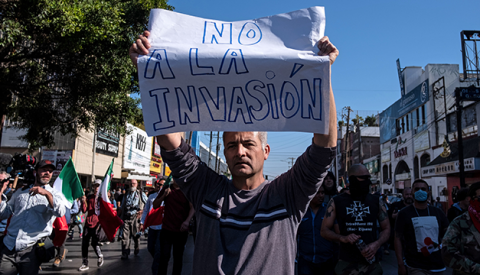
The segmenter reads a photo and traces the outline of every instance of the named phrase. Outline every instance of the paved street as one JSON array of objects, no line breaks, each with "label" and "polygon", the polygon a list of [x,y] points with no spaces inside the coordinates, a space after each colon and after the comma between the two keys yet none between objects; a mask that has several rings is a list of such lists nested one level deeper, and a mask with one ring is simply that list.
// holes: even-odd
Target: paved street
[{"label": "paved street", "polygon": [[[152,258],[146,249],[147,241],[143,236],[140,242],[140,252],[138,256],[131,255],[128,260],[123,261],[120,259],[121,255],[121,249],[120,242],[115,242],[108,245],[103,245],[102,250],[104,255],[105,263],[101,268],[97,268],[95,255],[91,247],[89,251],[90,269],[82,273],[87,274],[151,274],[151,268]],[[76,271],[81,264],[81,240],[77,238],[67,243],[67,248],[69,251],[66,258],[59,268],[52,268],[52,262],[47,264],[43,264],[41,274],[64,274],[81,273]],[[192,235],[189,237],[184,255],[183,267],[182,275],[190,275],[192,271],[193,248],[194,248]],[[397,264],[394,251],[390,249],[390,255],[383,255],[382,267],[385,275],[393,275],[397,274]],[[172,260],[170,260],[168,274],[171,274],[172,264]],[[446,274],[452,274],[451,269],[447,268]]]},{"label": "paved street", "polygon": [[[152,258],[147,250],[147,239],[143,237],[140,240],[140,252],[138,256],[130,255],[129,260],[121,260],[121,246],[120,242],[116,242],[102,246],[102,250],[105,263],[101,268],[97,268],[96,262],[97,258],[91,247],[89,247],[89,270],[84,272],[79,272],[78,269],[81,265],[81,239],[76,238],[72,241],[67,241],[66,247],[69,251],[66,258],[62,263],[59,268],[52,268],[53,259],[50,263],[42,265],[42,271],[38,274],[70,274],[74,273],[93,274],[142,274],[146,275],[151,274],[151,268]],[[190,235],[189,237],[184,255],[183,267],[184,266],[182,274],[191,274],[192,270],[193,248],[193,239]],[[169,273],[170,275],[173,264],[171,259],[169,266]],[[132,245],[132,253],[133,251],[133,243]]]}]

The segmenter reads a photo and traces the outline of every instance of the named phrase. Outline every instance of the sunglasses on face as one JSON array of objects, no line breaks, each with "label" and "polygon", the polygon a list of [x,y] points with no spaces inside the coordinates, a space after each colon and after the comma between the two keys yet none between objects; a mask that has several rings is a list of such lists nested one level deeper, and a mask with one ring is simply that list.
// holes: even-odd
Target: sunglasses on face
[{"label": "sunglasses on face", "polygon": [[369,175],[364,175],[360,176],[354,176],[360,179],[365,180],[369,179],[372,177]]}]

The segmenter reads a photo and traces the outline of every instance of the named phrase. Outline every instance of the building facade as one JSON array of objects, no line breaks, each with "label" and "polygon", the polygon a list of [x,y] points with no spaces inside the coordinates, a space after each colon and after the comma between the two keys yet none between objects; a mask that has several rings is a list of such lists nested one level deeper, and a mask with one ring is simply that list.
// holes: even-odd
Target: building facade
[{"label": "building facade", "polygon": [[[415,179],[421,178],[427,181],[431,188],[431,195],[434,199],[439,196],[441,201],[451,205],[451,199],[448,195],[453,187],[452,183],[459,178],[458,170],[445,170],[433,165],[443,165],[443,159],[448,146],[452,150],[456,146],[450,146],[457,142],[456,113],[454,92],[456,87],[467,87],[473,83],[460,79],[459,66],[454,64],[428,64],[425,68],[419,67],[406,67],[401,74],[405,84],[405,92],[401,98],[380,114],[381,172],[382,189],[386,192],[397,193],[410,186]],[[472,102],[463,102],[464,108],[462,122],[463,138],[467,140],[471,138],[476,139],[477,131],[476,104]],[[478,153],[478,144],[475,148],[470,145],[465,150]],[[440,168],[438,172],[433,173],[432,169]],[[472,172],[472,181],[475,176],[476,172]],[[456,161],[450,158],[450,162]]]}]

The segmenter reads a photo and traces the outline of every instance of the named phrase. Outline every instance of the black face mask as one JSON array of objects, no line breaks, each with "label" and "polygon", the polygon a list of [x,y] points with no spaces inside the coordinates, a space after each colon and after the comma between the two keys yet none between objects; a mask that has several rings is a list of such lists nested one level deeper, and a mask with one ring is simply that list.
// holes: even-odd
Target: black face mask
[{"label": "black face mask", "polygon": [[350,176],[349,179],[350,185],[349,187],[351,196],[355,198],[362,198],[366,196],[369,193],[370,189],[371,182],[369,176],[359,176],[360,178],[365,177],[364,181],[359,181],[357,177],[358,176]]}]

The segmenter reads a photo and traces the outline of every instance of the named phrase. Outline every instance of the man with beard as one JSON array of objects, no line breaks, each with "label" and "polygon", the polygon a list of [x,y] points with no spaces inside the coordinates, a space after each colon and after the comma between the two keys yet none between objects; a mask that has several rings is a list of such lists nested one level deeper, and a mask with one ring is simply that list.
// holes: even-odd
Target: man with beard
[{"label": "man with beard", "polygon": [[132,179],[130,183],[130,190],[124,194],[122,203],[121,208],[121,217],[124,222],[121,232],[122,244],[122,254],[121,259],[128,259],[130,252],[131,241],[133,238],[134,244],[134,255],[138,255],[139,251],[139,235],[136,233],[139,232],[139,228],[137,216],[137,212],[143,209],[142,206],[148,199],[144,193],[137,189],[138,183],[136,179]]},{"label": "man with beard", "polygon": [[3,245],[0,252],[0,274],[38,274],[39,268],[41,261],[37,256],[35,252],[36,248],[36,243],[41,241],[52,233],[52,225],[56,217],[60,217],[65,215],[66,207],[62,198],[63,195],[55,191],[49,184],[55,167],[49,160],[43,160],[36,166],[35,173],[35,183],[16,191],[7,203],[2,196],[8,184],[8,181],[4,183],[0,192],[0,219],[4,219],[11,218],[7,233],[3,239]]},{"label": "man with beard", "polygon": [[[357,274],[383,274],[382,268],[375,256],[376,252],[388,239],[390,232],[390,226],[386,209],[384,204],[380,197],[369,192],[371,183],[369,173],[365,166],[361,164],[354,164],[349,170],[350,194],[344,193],[335,197],[329,202],[322,226],[321,235],[328,240],[340,243],[339,261],[335,269],[336,274],[342,275]],[[336,233],[333,229],[336,219],[340,230],[340,234]],[[377,236],[377,220],[380,225],[380,237]],[[360,252],[359,248],[361,243],[367,245]]]},{"label": "man with beard", "polygon": [[414,193],[414,204],[408,206],[402,209],[398,214],[395,229],[395,249],[398,265],[398,274],[442,274],[446,269],[442,260],[441,249],[441,241],[449,223],[443,211],[438,208],[428,205],[427,200],[429,187],[426,181],[418,179],[413,182],[412,188]]},{"label": "man with beard", "polygon": [[[326,210],[326,204],[324,201],[325,196],[324,186],[322,185],[315,196],[310,203],[309,207],[299,226],[297,233],[298,249],[298,275],[310,275],[314,274],[321,275],[333,275],[336,264],[338,260],[337,254],[338,252],[338,245],[323,238],[320,233],[322,224]],[[335,231],[338,232],[338,225],[335,223]]]}]

